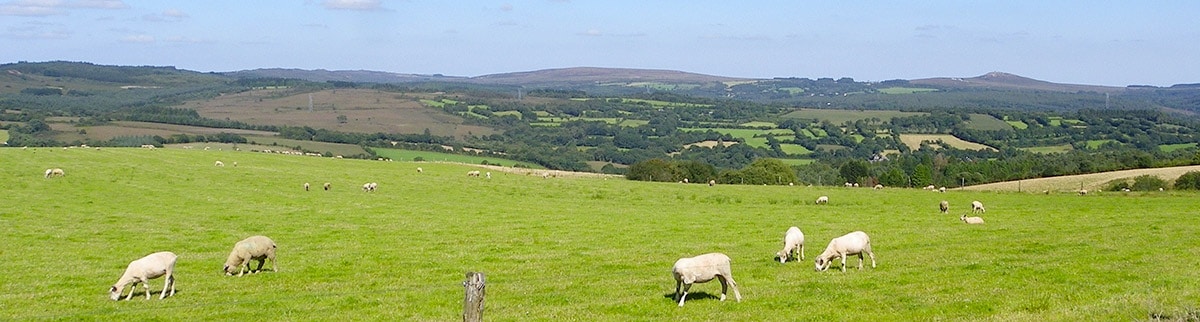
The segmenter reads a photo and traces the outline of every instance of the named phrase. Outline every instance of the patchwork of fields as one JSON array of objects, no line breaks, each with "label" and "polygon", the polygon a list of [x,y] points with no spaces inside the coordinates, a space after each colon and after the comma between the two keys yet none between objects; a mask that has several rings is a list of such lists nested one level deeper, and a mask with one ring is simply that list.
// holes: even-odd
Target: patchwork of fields
[{"label": "patchwork of fields", "polygon": [[[225,150],[0,148],[0,230],[0,316],[16,320],[226,320],[260,317],[282,320],[455,320],[461,317],[464,273],[477,270],[487,274],[486,320],[657,320],[748,321],[840,319],[845,320],[1134,320],[1196,316],[1200,296],[1200,273],[1189,259],[1200,257],[1200,221],[1182,219],[1193,215],[1196,194],[1178,192],[1120,195],[1039,194],[959,191],[940,194],[922,190],[680,184],[494,173],[491,179],[462,175],[477,166],[297,157]],[[131,260],[162,249],[178,253],[178,293],[164,300],[110,301],[105,292]],[[717,302],[718,283],[696,284],[684,309],[670,299],[675,286],[669,272],[676,258],[720,251],[733,258],[733,272],[744,300]],[[812,261],[829,239],[856,229],[870,234],[879,265],[876,269],[814,272]],[[220,275],[220,268],[233,242],[254,234],[267,234],[279,244],[279,270],[237,278]],[[808,238],[805,261],[781,264],[773,258],[787,226],[799,226]],[[987,204],[986,225],[967,226],[957,219],[972,199]],[[333,191],[303,191],[304,183],[332,182]],[[42,170],[51,167],[64,168],[66,177],[45,179]],[[951,216],[937,213],[939,200],[951,201]],[[366,182],[379,182],[378,192],[366,193],[357,188]],[[829,195],[830,205],[814,206],[811,200]],[[214,167],[215,159],[240,166]],[[163,281],[151,280],[155,297]]]}]

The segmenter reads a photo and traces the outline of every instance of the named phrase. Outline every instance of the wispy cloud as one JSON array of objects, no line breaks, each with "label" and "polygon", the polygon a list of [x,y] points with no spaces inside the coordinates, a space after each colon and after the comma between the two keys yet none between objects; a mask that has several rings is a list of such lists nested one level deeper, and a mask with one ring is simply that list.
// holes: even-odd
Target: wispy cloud
[{"label": "wispy cloud", "polygon": [[510,12],[514,10],[514,8],[512,4],[508,3],[505,3],[501,5],[499,9],[502,11],[506,12]]},{"label": "wispy cloud", "polygon": [[63,15],[68,14],[70,9],[127,9],[130,7],[122,1],[118,0],[78,0],[74,1],[56,0],[16,0],[0,3],[0,15],[9,16],[42,16]]},{"label": "wispy cloud", "polygon": [[155,42],[155,37],[148,35],[142,34],[137,35],[128,35],[121,38],[120,39],[121,42],[132,43],[151,43]]},{"label": "wispy cloud", "polygon": [[149,14],[142,17],[144,21],[161,22],[176,22],[181,21],[189,17],[189,15],[177,9],[168,9],[159,14]]},{"label": "wispy cloud", "polygon": [[639,37],[646,36],[646,34],[641,32],[623,33],[613,33],[605,32],[601,30],[597,29],[588,29],[588,30],[577,33],[577,35],[587,37]]},{"label": "wispy cloud", "polygon": [[9,27],[2,35],[3,38],[21,39],[65,39],[70,37],[71,32],[60,28],[54,28],[53,26],[35,25],[24,25],[26,26],[13,27]]},{"label": "wispy cloud", "polygon": [[327,9],[336,10],[376,11],[386,11],[387,9],[382,6],[381,0],[325,0],[320,3]]}]

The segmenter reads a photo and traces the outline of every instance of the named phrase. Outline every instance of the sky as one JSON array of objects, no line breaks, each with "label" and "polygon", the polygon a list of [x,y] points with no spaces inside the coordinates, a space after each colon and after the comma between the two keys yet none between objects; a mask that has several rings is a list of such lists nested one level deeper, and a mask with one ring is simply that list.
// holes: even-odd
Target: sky
[{"label": "sky", "polygon": [[940,77],[972,77],[995,71],[1060,83],[1119,86],[1200,83],[1200,1],[623,1],[544,0],[464,1],[386,0],[261,0],[152,1],[130,0],[0,0],[0,63],[64,60],[110,65],[169,66],[208,73],[263,68],[369,70],[402,73],[470,76],[571,67],[598,67],[664,69],[733,77],[762,78],[785,77],[849,77],[862,81]]}]

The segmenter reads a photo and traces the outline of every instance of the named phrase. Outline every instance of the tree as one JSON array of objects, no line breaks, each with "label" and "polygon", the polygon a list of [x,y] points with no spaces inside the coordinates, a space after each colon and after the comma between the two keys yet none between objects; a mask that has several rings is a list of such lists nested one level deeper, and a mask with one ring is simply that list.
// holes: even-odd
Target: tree
[{"label": "tree", "polygon": [[932,174],[932,168],[928,165],[924,164],[920,164],[915,167],[913,171],[912,180],[912,185],[919,187],[923,187],[929,185],[933,183]]},{"label": "tree", "polygon": [[626,176],[628,180],[651,181],[667,182],[676,181],[677,174],[677,170],[673,164],[666,160],[656,158],[638,162],[631,165]]},{"label": "tree", "polygon": [[1200,172],[1195,171],[1191,171],[1184,174],[1175,180],[1174,189],[1185,190],[1200,190]]},{"label": "tree", "polygon": [[866,161],[858,160],[851,160],[843,164],[839,169],[839,173],[848,183],[861,183],[860,180],[870,175],[869,166]]}]

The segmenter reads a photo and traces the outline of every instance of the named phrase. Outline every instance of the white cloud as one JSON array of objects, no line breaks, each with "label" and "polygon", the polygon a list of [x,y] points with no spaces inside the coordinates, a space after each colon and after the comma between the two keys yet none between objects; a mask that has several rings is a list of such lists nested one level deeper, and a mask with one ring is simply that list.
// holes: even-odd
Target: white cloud
[{"label": "white cloud", "polygon": [[50,28],[46,26],[26,25],[28,26],[16,27],[9,27],[1,36],[5,38],[26,39],[65,39],[70,37],[71,33],[66,30],[54,28]]},{"label": "white cloud", "polygon": [[120,41],[128,43],[151,43],[155,42],[155,37],[148,35],[141,34],[139,35],[132,35],[126,36],[121,38]]},{"label": "white cloud", "polygon": [[320,3],[327,9],[338,10],[378,11],[387,10],[382,7],[382,3],[381,0],[325,0]]},{"label": "white cloud", "polygon": [[177,22],[189,17],[186,13],[176,9],[168,9],[159,14],[153,14],[145,15],[141,18],[146,21],[159,22]]},{"label": "white cloud", "polygon": [[126,9],[130,7],[122,1],[118,0],[78,0],[74,1],[54,0],[15,0],[2,3],[0,3],[0,15],[11,16],[40,16],[63,15],[68,14],[68,9]]}]

